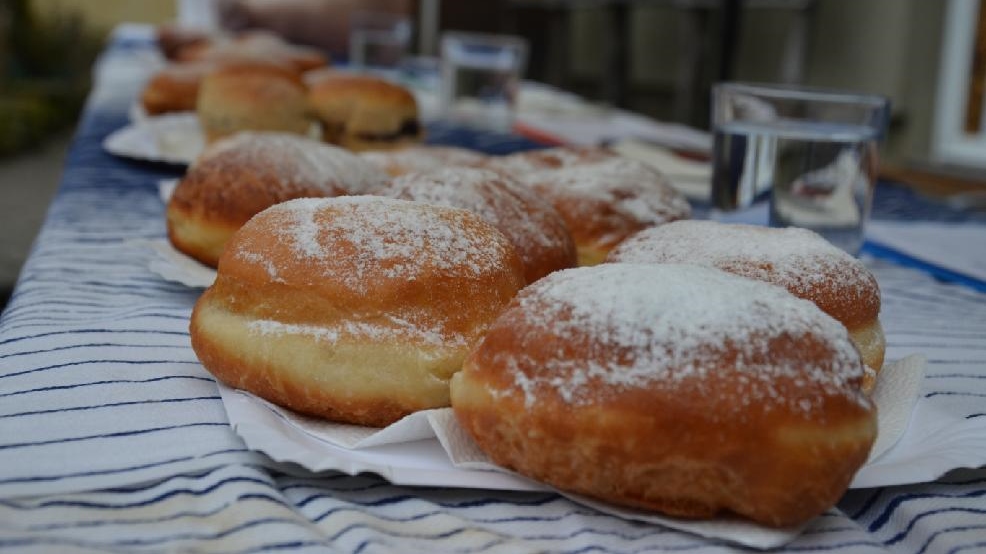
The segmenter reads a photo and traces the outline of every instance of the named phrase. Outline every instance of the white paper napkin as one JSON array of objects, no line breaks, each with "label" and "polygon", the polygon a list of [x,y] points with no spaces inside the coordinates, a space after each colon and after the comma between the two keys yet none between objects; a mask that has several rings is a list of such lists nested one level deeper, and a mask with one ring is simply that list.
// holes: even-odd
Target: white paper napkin
[{"label": "white paper napkin", "polygon": [[216,270],[203,264],[179,251],[166,239],[133,239],[126,242],[130,246],[143,250],[152,254],[148,261],[148,269],[166,281],[179,283],[192,288],[206,288],[212,285],[217,275]]},{"label": "white paper napkin", "polygon": [[[516,490],[545,490],[550,488],[494,465],[459,425],[452,410],[447,408],[417,412],[384,429],[375,429],[334,423],[302,416],[244,392],[220,386],[220,392],[232,424],[250,448],[264,452],[277,461],[293,462],[314,471],[334,469],[351,473],[374,471],[398,484],[452,486]],[[897,362],[887,364],[879,375],[874,397],[878,411],[879,438],[871,453],[871,460],[877,460],[896,445],[907,428],[911,411],[918,398],[926,360],[921,356],[911,356]],[[573,500],[614,516],[657,524],[754,548],[770,548],[785,544],[797,536],[804,528],[771,529],[743,520],[688,521],[664,517],[637,510],[621,508],[578,496],[563,493]],[[853,487],[870,487],[865,475],[854,480]],[[901,475],[901,483],[914,482]]]}]

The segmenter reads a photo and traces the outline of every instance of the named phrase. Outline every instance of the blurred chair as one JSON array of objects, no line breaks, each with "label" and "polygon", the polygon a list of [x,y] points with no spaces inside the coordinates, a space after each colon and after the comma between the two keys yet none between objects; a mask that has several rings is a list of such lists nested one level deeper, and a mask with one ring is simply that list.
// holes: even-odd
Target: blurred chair
[{"label": "blurred chair", "polygon": [[536,42],[532,51],[544,51],[542,59],[531,57],[536,75],[538,66],[547,83],[561,85],[566,81],[569,13],[576,8],[597,8],[605,19],[605,31],[600,38],[603,51],[600,87],[600,98],[616,106],[627,107],[632,50],[630,46],[630,22],[634,8],[649,6],[669,7],[674,9],[678,18],[680,58],[674,91],[674,113],[677,120],[694,124],[708,114],[708,91],[712,81],[734,79],[736,56],[742,42],[741,23],[746,10],[786,10],[791,12],[792,19],[789,25],[776,81],[786,83],[799,83],[803,80],[809,43],[809,33],[816,0],[507,0],[515,26],[531,11],[542,11],[546,20],[540,45]]},{"label": "blurred chair", "polygon": [[[809,36],[816,0],[670,0],[677,11],[680,22],[679,41],[682,59],[678,66],[673,112],[677,121],[695,124],[699,122],[704,126],[708,116],[710,87],[713,82],[736,79],[735,68],[742,41],[741,31],[745,10],[788,10],[792,17],[788,26],[775,82],[790,84],[803,83],[809,45]],[[718,37],[718,49],[714,53],[708,48],[710,32]],[[711,64],[715,69],[708,71]]]}]

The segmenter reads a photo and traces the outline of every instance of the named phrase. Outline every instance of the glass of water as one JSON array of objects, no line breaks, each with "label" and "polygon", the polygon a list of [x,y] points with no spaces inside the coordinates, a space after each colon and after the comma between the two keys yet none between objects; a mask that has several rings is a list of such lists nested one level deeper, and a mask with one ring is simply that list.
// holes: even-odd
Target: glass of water
[{"label": "glass of water", "polygon": [[467,125],[508,132],[512,127],[520,81],[526,66],[528,47],[526,39],[514,36],[453,32],[443,33],[441,41],[442,109],[446,119]]},{"label": "glass of water", "polygon": [[836,245],[854,255],[858,253],[863,241],[864,226],[869,214],[877,173],[877,144],[885,132],[889,114],[889,102],[885,97],[815,89],[723,82],[713,88],[712,115],[714,131],[712,202],[714,216],[729,220],[729,214],[766,202],[769,208],[765,223],[777,227],[795,226],[814,230]]},{"label": "glass of water", "polygon": [[411,21],[406,15],[381,12],[357,11],[351,15],[349,41],[349,62],[355,69],[396,69],[402,62],[409,48],[413,29]]}]

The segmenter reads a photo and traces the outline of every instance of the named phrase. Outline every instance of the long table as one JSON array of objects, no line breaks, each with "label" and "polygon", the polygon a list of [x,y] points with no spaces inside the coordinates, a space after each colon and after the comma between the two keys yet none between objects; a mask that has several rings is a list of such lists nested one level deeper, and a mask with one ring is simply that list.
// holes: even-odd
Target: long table
[{"label": "long table", "polygon": [[[551,492],[511,492],[461,488],[397,486],[374,474],[310,473],[249,450],[230,426],[214,382],[191,351],[187,329],[189,313],[200,291],[162,280],[148,270],[148,253],[130,244],[130,239],[160,239],[166,232],[157,181],[181,175],[176,168],[115,159],[100,148],[101,139],[127,123],[127,111],[146,72],[147,43],[118,41],[110,45],[96,68],[96,82],[67,160],[63,180],[8,306],[0,318],[0,549],[29,552],[420,552],[589,552],[736,551],[734,546],[682,532],[604,515]],[[782,551],[869,552],[986,552],[986,469],[958,469],[927,483],[849,491],[837,506],[815,520]],[[886,260],[870,258],[867,262],[880,281],[890,360],[921,352],[930,359],[921,399],[932,409],[961,409],[970,421],[986,416],[986,294]],[[435,126],[431,138],[501,153],[531,145],[514,137],[470,135]],[[918,200],[884,184],[877,201],[877,217],[913,217],[913,210],[881,208],[881,197],[903,204]]]}]

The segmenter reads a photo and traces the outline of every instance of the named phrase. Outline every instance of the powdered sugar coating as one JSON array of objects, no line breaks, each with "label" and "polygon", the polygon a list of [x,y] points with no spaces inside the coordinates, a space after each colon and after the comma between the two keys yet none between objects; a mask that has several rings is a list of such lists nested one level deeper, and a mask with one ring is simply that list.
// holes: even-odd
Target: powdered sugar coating
[{"label": "powdered sugar coating", "polygon": [[260,165],[277,168],[276,173],[286,185],[322,186],[328,194],[338,194],[340,190],[349,194],[367,194],[388,180],[387,174],[377,167],[349,151],[290,133],[260,132],[241,132],[217,142],[209,147],[197,161],[195,165],[222,158],[226,164],[249,167]]},{"label": "powdered sugar coating", "polygon": [[[374,196],[347,196],[321,199],[312,198],[298,199],[279,204],[263,212],[264,223],[278,238],[278,242],[288,247],[296,259],[306,261],[319,276],[345,284],[349,290],[365,294],[373,278],[380,276],[389,279],[415,280],[430,271],[461,272],[478,278],[496,268],[500,268],[513,251],[506,238],[496,232],[492,240],[487,235],[465,232],[465,226],[483,224],[478,217],[467,211]],[[244,261],[251,261],[254,254],[249,244],[241,244],[235,255]]]},{"label": "powdered sugar coating", "polygon": [[709,221],[677,221],[662,226],[643,230],[625,240],[610,253],[607,261],[637,263],[684,263],[711,267],[781,286],[799,297],[816,301],[824,311],[842,320],[837,307],[820,295],[830,296],[863,312],[862,319],[876,318],[880,307],[879,290],[875,279],[861,262],[812,231],[799,228],[770,228],[737,224],[726,224]]},{"label": "powdered sugar coating", "polygon": [[[559,237],[546,234],[545,214],[553,212],[552,208],[519,184],[490,170],[467,168],[448,168],[420,173],[413,173],[397,178],[380,191],[385,196],[422,201],[438,205],[467,209],[476,213],[505,232],[514,231],[526,240],[532,240],[543,246],[551,246]],[[525,208],[529,205],[541,209],[535,212]]]},{"label": "powdered sugar coating", "polygon": [[[858,392],[858,382],[864,373],[860,358],[844,327],[806,301],[797,298],[782,289],[708,268],[682,265],[608,264],[557,272],[524,289],[501,319],[517,329],[515,348],[494,355],[495,363],[507,369],[509,384],[522,393],[529,407],[548,391],[573,405],[589,404],[604,395],[637,388],[701,390],[716,379],[733,379],[725,394],[732,396],[723,406],[759,403],[766,411],[778,406],[800,413],[813,413],[822,401],[817,391],[848,398],[865,406],[869,402]],[[798,358],[797,347],[778,358],[769,348],[774,340],[814,341],[828,355],[820,359]],[[809,393],[798,396],[782,393],[780,382],[801,383]],[[726,350],[736,355],[726,371],[722,366]]]},{"label": "powdered sugar coating", "polygon": [[691,208],[686,199],[673,188],[664,176],[641,162],[612,156],[596,162],[533,172],[522,177],[522,181],[551,196],[573,197],[601,202],[611,205],[616,212],[621,213],[644,225],[656,225],[690,216]]},{"label": "powdered sugar coating", "polygon": [[485,160],[486,156],[478,152],[463,148],[446,146],[411,146],[397,150],[361,152],[359,156],[391,174],[396,175],[413,172],[431,171],[449,167],[468,167],[477,166]]}]

